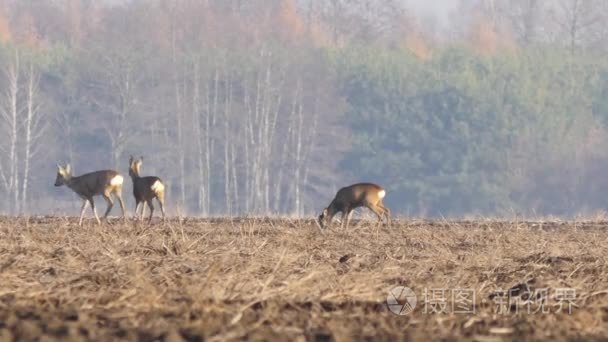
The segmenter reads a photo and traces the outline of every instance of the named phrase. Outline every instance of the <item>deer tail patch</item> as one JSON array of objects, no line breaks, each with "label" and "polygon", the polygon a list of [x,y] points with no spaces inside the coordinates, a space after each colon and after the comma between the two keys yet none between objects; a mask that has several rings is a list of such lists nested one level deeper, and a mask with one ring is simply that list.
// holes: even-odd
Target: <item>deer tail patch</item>
[{"label": "deer tail patch", "polygon": [[123,184],[123,177],[120,175],[115,175],[110,181],[110,185],[115,186],[119,186]]},{"label": "deer tail patch", "polygon": [[378,193],[378,197],[381,199],[383,199],[385,197],[386,193],[384,189],[382,191],[381,189]]},{"label": "deer tail patch", "polygon": [[164,186],[161,181],[157,180],[152,184],[151,189],[154,193],[163,192],[165,187]]}]

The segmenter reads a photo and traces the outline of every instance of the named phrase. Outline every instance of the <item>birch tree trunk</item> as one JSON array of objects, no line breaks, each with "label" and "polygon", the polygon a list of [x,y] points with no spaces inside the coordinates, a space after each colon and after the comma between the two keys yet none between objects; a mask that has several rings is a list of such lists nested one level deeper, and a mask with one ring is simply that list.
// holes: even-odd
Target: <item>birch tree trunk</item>
[{"label": "birch tree trunk", "polygon": [[288,162],[289,152],[291,145],[292,136],[294,128],[295,120],[294,120],[297,101],[295,93],[292,100],[291,110],[288,118],[287,127],[287,131],[285,136],[285,140],[283,143],[282,150],[279,161],[279,165],[277,173],[277,178],[275,184],[275,189],[273,209],[276,211],[282,211],[285,207],[283,202],[284,198],[282,193],[283,185],[283,179],[286,169],[290,166]]},{"label": "birch tree trunk", "polygon": [[237,163],[237,152],[235,146],[238,143],[234,140],[230,141],[231,155],[231,171],[232,175],[233,195],[232,193],[235,208],[234,209],[237,214],[240,210],[240,202],[239,193],[238,186],[239,188],[237,169],[236,165]]},{"label": "birch tree trunk", "polygon": [[231,216],[232,210],[232,203],[230,193],[231,186],[230,167],[231,162],[230,153],[230,145],[233,138],[230,133],[230,123],[232,107],[232,98],[233,100],[232,91],[232,77],[229,73],[225,82],[224,126],[224,187],[225,209],[227,214]]},{"label": "birch tree trunk", "polygon": [[301,202],[300,204],[301,196],[300,192],[302,181],[301,176],[302,156],[303,124],[304,126],[303,117],[303,110],[302,105],[303,104],[299,103],[297,111],[297,124],[295,144],[295,157],[294,192],[295,201],[294,206],[295,215],[298,216],[301,214]]},{"label": "birch tree trunk", "polygon": [[4,73],[7,81],[6,88],[4,95],[4,103],[1,113],[8,129],[7,136],[8,147],[0,146],[1,149],[6,153],[7,159],[1,158],[0,163],[2,167],[2,182],[6,191],[9,204],[7,209],[12,213],[19,213],[19,183],[18,170],[19,160],[18,149],[19,127],[18,123],[19,111],[18,105],[20,74],[20,55],[18,50],[15,50],[11,61],[7,65]]},{"label": "birch tree trunk", "polygon": [[246,116],[245,121],[244,129],[245,133],[244,152],[244,158],[245,162],[244,173],[245,182],[244,187],[245,190],[244,201],[245,212],[249,212],[251,205],[252,188],[251,177],[251,170],[250,166],[252,162],[250,148],[253,144],[253,139],[250,128],[251,126],[252,115],[252,111],[249,94],[247,85],[244,88],[244,95],[243,102],[246,109],[245,116]]},{"label": "birch tree trunk", "polygon": [[312,121],[305,131],[308,135],[304,137],[305,141],[301,147],[301,161],[298,165],[300,178],[298,178],[298,197],[297,209],[298,215],[304,215],[304,202],[301,202],[301,198],[300,189],[308,184],[308,178],[310,167],[310,157],[317,142],[317,134],[319,111],[317,107],[318,100],[317,99],[315,105],[312,111]]},{"label": "birch tree trunk", "polygon": [[206,198],[204,158],[205,159],[203,136],[204,135],[201,122],[200,99],[200,70],[199,59],[195,58],[192,67],[193,80],[192,107],[192,117],[194,121],[194,132],[197,137],[197,153],[198,181],[198,192],[197,196],[198,200],[198,211],[206,216],[205,207],[205,196]]},{"label": "birch tree trunk", "polygon": [[26,95],[26,115],[24,125],[25,134],[24,149],[24,164],[21,199],[21,210],[23,211],[27,208],[28,192],[30,169],[30,164],[34,151],[35,145],[40,138],[41,130],[39,125],[40,121],[39,112],[39,107],[36,102],[39,80],[39,76],[34,70],[33,62],[32,64],[31,60],[28,69],[28,75]]},{"label": "birch tree trunk", "polygon": [[178,207],[184,210],[186,205],[185,182],[185,156],[184,145],[183,122],[183,106],[182,99],[185,93],[182,91],[185,85],[180,85],[183,81],[180,71],[181,64],[178,57],[176,32],[172,32],[172,56],[174,103],[174,116],[176,125],[175,127],[177,138],[177,143],[174,147],[177,155],[178,175],[179,200]]}]

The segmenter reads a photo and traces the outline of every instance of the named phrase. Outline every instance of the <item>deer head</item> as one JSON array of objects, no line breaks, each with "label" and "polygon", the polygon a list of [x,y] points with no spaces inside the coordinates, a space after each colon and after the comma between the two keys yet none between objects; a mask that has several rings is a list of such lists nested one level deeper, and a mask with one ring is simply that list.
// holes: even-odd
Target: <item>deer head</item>
[{"label": "deer head", "polygon": [[64,167],[63,167],[58,164],[57,165],[57,169],[58,167],[56,180],[54,185],[57,186],[61,186],[68,183],[72,177],[71,168],[69,164],[68,164]]},{"label": "deer head", "polygon": [[132,177],[139,177],[140,173],[141,166],[143,161],[143,156],[142,156],[138,159],[136,159],[132,156],[130,156],[129,165],[129,175]]},{"label": "deer head", "polygon": [[329,216],[329,208],[325,208],[319,216],[318,219],[319,224],[321,228],[324,228],[328,219],[330,219]]}]

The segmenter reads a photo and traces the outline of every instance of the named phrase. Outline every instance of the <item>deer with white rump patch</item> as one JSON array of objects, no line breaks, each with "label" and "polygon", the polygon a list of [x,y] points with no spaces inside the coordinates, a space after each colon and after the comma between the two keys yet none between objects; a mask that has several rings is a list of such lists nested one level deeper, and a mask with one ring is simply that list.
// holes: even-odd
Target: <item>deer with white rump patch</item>
[{"label": "deer with white rump patch", "polygon": [[64,167],[58,165],[57,177],[54,185],[59,186],[66,185],[84,200],[81,210],[79,222],[80,227],[82,224],[84,213],[89,202],[98,224],[101,224],[95,208],[93,197],[97,195],[102,195],[107,203],[107,208],[103,218],[106,219],[113,206],[113,202],[111,196],[114,195],[119,201],[122,211],[123,219],[125,216],[125,209],[121,194],[123,181],[123,177],[117,172],[113,170],[103,170],[89,173],[79,176],[72,176],[70,164],[68,164]]},{"label": "deer with white rump patch", "polygon": [[152,219],[154,208],[153,203],[153,199],[156,198],[160,206],[163,221],[165,220],[164,199],[165,191],[165,187],[162,181],[159,177],[151,176],[141,177],[140,174],[141,167],[143,160],[143,156],[139,159],[135,159],[131,155],[129,162],[129,175],[131,176],[133,183],[133,192],[136,203],[135,212],[137,216],[139,204],[142,206],[141,213],[141,220],[143,220],[145,211],[146,202],[150,209],[149,221],[153,220]]},{"label": "deer with white rump patch", "polygon": [[354,209],[360,207],[367,207],[377,215],[378,219],[378,224],[382,223],[382,218],[385,216],[387,220],[387,224],[390,225],[390,210],[384,206],[382,201],[387,192],[380,186],[372,183],[359,183],[342,188],[336,193],[335,197],[327,208],[326,207],[318,218],[318,222],[323,229],[329,223],[338,212],[342,212],[342,223],[343,227],[348,228],[351,214]]}]

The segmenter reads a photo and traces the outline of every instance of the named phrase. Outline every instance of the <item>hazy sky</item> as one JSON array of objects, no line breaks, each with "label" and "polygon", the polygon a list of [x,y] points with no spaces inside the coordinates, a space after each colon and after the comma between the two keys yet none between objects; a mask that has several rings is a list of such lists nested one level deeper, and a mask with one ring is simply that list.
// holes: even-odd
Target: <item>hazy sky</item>
[{"label": "hazy sky", "polygon": [[404,0],[407,5],[411,8],[429,13],[446,13],[450,10],[456,6],[459,0]]},{"label": "hazy sky", "polygon": [[447,19],[447,17],[452,9],[454,9],[460,0],[404,0],[408,7],[409,8],[425,16],[436,16],[443,24]]}]

